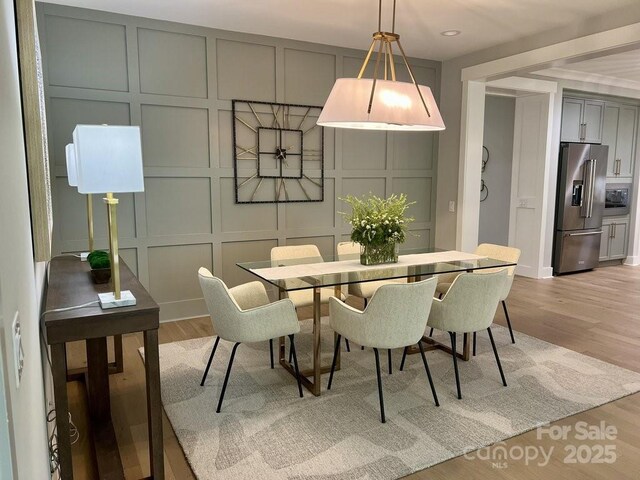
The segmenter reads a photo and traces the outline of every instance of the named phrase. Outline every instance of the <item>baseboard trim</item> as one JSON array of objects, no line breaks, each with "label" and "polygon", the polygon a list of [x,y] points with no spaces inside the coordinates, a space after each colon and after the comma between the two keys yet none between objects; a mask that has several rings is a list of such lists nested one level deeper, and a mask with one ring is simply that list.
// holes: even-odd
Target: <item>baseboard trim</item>
[{"label": "baseboard trim", "polygon": [[640,256],[628,256],[623,263],[624,265],[631,266],[640,266]]}]

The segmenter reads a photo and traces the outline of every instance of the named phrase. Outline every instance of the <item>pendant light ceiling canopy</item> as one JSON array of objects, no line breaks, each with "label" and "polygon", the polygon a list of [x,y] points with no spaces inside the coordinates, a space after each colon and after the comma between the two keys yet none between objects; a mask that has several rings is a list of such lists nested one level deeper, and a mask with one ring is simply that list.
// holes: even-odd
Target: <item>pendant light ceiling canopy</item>
[{"label": "pendant light ceiling canopy", "polygon": [[[396,0],[393,4],[392,32],[381,32],[382,0],[379,1],[378,31],[373,34],[373,40],[361,68],[357,78],[343,78],[337,79],[317,121],[317,125],[338,128],[376,130],[419,131],[431,131],[444,130],[445,126],[430,87],[418,85],[400,42],[400,36],[395,33],[395,20]],[[396,44],[412,82],[397,81],[393,52],[393,43]],[[368,64],[376,51],[373,79],[362,78]]]}]

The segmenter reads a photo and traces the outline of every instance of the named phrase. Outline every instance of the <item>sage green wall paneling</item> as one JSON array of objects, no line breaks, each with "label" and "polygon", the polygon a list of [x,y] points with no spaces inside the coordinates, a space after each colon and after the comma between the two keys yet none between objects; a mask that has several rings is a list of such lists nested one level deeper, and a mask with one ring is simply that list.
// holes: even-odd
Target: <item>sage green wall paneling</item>
[{"label": "sage green wall paneling", "polygon": [[161,178],[147,177],[145,181],[147,232],[149,236],[182,235],[187,234],[212,233],[211,190],[211,183],[209,178]]},{"label": "sage green wall paneling", "polygon": [[265,239],[263,240],[248,241],[222,242],[222,265],[221,272],[218,273],[229,287],[232,287],[244,283],[257,280],[258,278],[239,268],[235,263],[242,262],[269,260],[271,249],[279,244],[276,239]]},{"label": "sage green wall paneling", "polygon": [[285,72],[285,101],[288,103],[323,106],[333,86],[336,76],[335,68],[336,56],[332,55],[286,48],[284,52]]},{"label": "sage green wall paneling", "polygon": [[138,271],[137,248],[125,248],[123,249],[119,249],[119,254],[122,259],[136,276],[138,275]]},{"label": "sage green wall paneling", "polygon": [[408,213],[415,218],[415,223],[427,223],[431,222],[431,216],[432,178],[409,178],[395,177],[392,182],[392,193],[398,194],[405,193],[409,201],[414,201],[417,203],[409,208]]},{"label": "sage green wall paneling", "polygon": [[200,267],[205,267],[212,271],[213,263],[212,248],[210,244],[196,244],[192,245],[179,245],[152,247],[148,248],[149,280],[150,293],[159,304],[202,298],[202,295],[197,276],[197,272]]},{"label": "sage green wall paneling", "polygon": [[[74,19],[57,16],[47,16],[46,44],[49,58],[48,67],[48,76],[50,85],[119,91],[129,91],[126,51],[125,25]],[[82,65],[83,69],[78,69],[77,65]]]},{"label": "sage green wall paneling", "polygon": [[321,254],[325,260],[331,259],[335,255],[336,247],[336,243],[333,236],[316,236],[312,237],[291,237],[286,240],[287,245],[305,245],[312,244],[317,246]]},{"label": "sage green wall paneling", "polygon": [[66,168],[66,162],[65,145],[73,142],[72,133],[77,124],[97,124],[130,125],[130,103],[118,102],[96,101],[87,99],[63,98],[54,97],[49,99],[48,113],[49,119],[48,125],[49,137],[53,159],[52,164]]},{"label": "sage green wall paneling", "polygon": [[222,231],[226,233],[239,232],[255,232],[259,231],[272,232],[278,229],[277,208],[276,204],[234,204],[234,182],[233,178],[222,178],[220,181],[220,204],[225,206],[221,211],[221,217]]},{"label": "sage green wall paneling", "polygon": [[201,36],[138,28],[138,44],[140,87],[141,93],[207,98],[207,74],[206,39]]},{"label": "sage green wall paneling", "polygon": [[393,160],[394,168],[399,170],[408,169],[417,169],[432,170],[434,164],[433,160],[436,154],[434,147],[434,141],[436,134],[431,132],[393,132]]},{"label": "sage green wall paneling", "polygon": [[[54,212],[54,229],[59,229],[58,233],[67,250],[87,249],[88,234],[86,206],[86,196],[78,193],[76,188],[68,185],[67,177],[56,177],[54,181],[54,188],[53,193],[56,197],[57,208]],[[117,216],[119,235],[119,239],[132,239],[136,238],[134,204],[134,194],[121,193],[116,195],[119,201],[117,209]],[[93,194],[92,199],[94,218],[94,236],[99,243],[98,248],[106,248],[108,236],[107,223],[107,213],[106,206],[103,200],[103,195]],[[74,246],[68,244],[67,242],[74,242]]]},{"label": "sage green wall paneling", "polygon": [[242,99],[268,101],[276,101],[275,47],[271,46],[245,42],[241,42],[218,39],[216,43],[217,47],[218,99]]},{"label": "sage green wall paneling", "polygon": [[[219,147],[218,151],[219,155],[218,158],[220,167],[229,168],[233,167],[232,114],[230,110],[218,110],[218,117]],[[249,136],[238,131],[238,144],[243,145],[246,143],[251,141]]]},{"label": "sage green wall paneling", "polygon": [[148,166],[171,167],[209,167],[209,129],[208,110],[204,108],[188,108],[172,106],[154,105],[141,105],[141,126],[144,164]]},{"label": "sage green wall paneling", "polygon": [[[333,229],[335,222],[335,183],[333,178],[325,178],[324,189],[324,202],[296,203],[291,203],[285,204],[285,214],[287,229],[289,230],[296,229],[294,230],[307,229],[312,231],[319,229]],[[305,184],[306,189],[310,188]]]},{"label": "sage green wall paneling", "polygon": [[406,242],[402,246],[402,248],[410,249],[417,248],[427,248],[432,246],[431,237],[431,229],[411,229],[407,236]]},{"label": "sage green wall paneling", "polygon": [[362,130],[344,130],[342,133],[342,166],[344,170],[385,170],[387,163],[387,134],[383,132]]},{"label": "sage green wall paneling", "polygon": [[[356,76],[365,53],[361,51],[187,25],[38,2],[38,24],[41,32],[52,168],[55,252],[84,251],[87,246],[85,198],[67,185],[64,150],[77,123],[141,125],[146,192],[120,196],[119,223],[122,256],[161,305],[161,320],[207,314],[195,273],[204,265],[232,286],[255,278],[235,266],[238,261],[268,259],[272,246],[315,242],[325,256],[334,252],[335,242],[348,239],[350,228],[336,211],[346,209],[338,197],[371,193],[381,196],[400,191],[419,202],[410,212],[418,220],[411,226],[422,236],[408,239],[407,246],[432,245],[437,134],[405,134],[324,129],[325,202],[319,203],[269,204],[234,204],[231,98],[323,105],[336,77]],[[411,60],[419,80],[431,86],[438,99],[440,63],[427,60]],[[106,210],[99,195],[95,199],[97,247],[107,247]],[[241,127],[237,133],[238,144],[248,147],[255,145],[255,133]],[[320,162],[309,159],[305,164],[305,171],[315,178],[320,175]],[[266,199],[275,182],[265,179],[255,199]],[[304,196],[296,182],[286,182],[290,194]],[[304,140],[311,142],[321,129],[309,132]],[[239,176],[247,175],[252,170],[241,166]],[[269,110],[257,108],[258,114],[266,116]],[[251,186],[240,195],[251,197]],[[68,45],[75,38],[84,45]],[[66,56],[73,48],[78,54]],[[96,74],[103,67],[107,73]]]}]

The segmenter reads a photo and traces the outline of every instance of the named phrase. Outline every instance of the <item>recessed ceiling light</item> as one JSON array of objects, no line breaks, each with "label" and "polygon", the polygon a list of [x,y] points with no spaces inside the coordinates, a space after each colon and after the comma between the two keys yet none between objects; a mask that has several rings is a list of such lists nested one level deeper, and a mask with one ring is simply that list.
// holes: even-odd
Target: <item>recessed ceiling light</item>
[{"label": "recessed ceiling light", "polygon": [[461,32],[460,30],[447,30],[442,32],[441,31],[441,35],[446,36],[456,36],[462,33]]}]

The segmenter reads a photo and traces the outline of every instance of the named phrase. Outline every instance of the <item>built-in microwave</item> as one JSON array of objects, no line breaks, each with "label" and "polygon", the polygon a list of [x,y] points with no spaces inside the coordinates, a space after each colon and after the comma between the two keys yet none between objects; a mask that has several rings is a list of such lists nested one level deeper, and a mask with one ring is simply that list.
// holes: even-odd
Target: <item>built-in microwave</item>
[{"label": "built-in microwave", "polygon": [[631,190],[631,184],[625,183],[627,184],[607,184],[606,187],[605,204],[604,215],[608,216],[621,215],[626,215],[630,213]]}]

